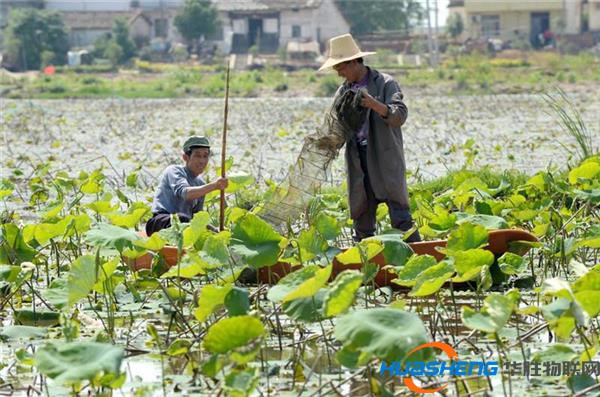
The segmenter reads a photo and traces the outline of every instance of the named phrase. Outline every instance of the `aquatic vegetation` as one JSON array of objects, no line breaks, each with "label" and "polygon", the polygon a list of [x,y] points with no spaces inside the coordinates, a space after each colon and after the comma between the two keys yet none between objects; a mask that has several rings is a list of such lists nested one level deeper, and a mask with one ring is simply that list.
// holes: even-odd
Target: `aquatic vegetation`
[{"label": "aquatic vegetation", "polygon": [[[597,356],[598,342],[600,230],[598,226],[600,194],[600,156],[591,156],[563,171],[544,170],[531,175],[500,174],[468,168],[412,187],[414,214],[423,236],[448,239],[443,261],[414,253],[380,216],[377,235],[348,249],[349,222],[344,192],[338,189],[315,196],[304,215],[290,224],[289,232],[282,235],[248,209],[231,206],[226,211],[227,230],[215,234],[205,227],[214,220],[215,196],[207,198],[209,211],[197,213],[189,224],[177,224],[148,238],[136,233],[150,214],[145,196],[152,186],[140,186],[135,172],[115,180],[106,168],[76,172],[56,171],[50,163],[34,163],[34,172],[27,182],[19,178],[16,165],[0,187],[4,209],[0,243],[0,306],[5,320],[0,335],[7,348],[1,358],[9,366],[0,375],[16,391],[31,386],[51,395],[119,390],[132,394],[223,393],[234,395],[293,393],[324,394],[410,393],[397,377],[377,373],[379,362],[406,361],[411,350],[434,340],[447,342],[460,352],[461,360],[497,361],[502,368],[512,362],[590,362]],[[461,395],[482,387],[506,394],[534,392],[537,383],[561,393],[598,387],[594,376],[574,374],[529,378],[500,369],[498,374],[454,378],[411,374],[412,381],[424,385],[452,383],[453,393]],[[488,243],[488,230],[509,227],[528,229],[540,237],[540,242],[520,242],[499,258],[482,248]],[[300,267],[271,285],[241,283],[236,279],[246,268],[269,272],[276,262]],[[378,288],[374,281],[379,265],[372,263],[377,255],[384,256],[398,288]],[[238,175],[227,190],[232,198],[256,182],[250,176]],[[165,245],[176,246],[181,257],[170,270],[160,252]],[[440,353],[428,347],[410,355],[410,362],[434,360]],[[136,271],[129,264],[148,252],[152,256],[149,268]],[[361,264],[359,270],[345,270],[333,277],[332,262]],[[256,205],[269,197],[269,189],[253,195]],[[533,248],[526,256],[518,255],[522,247]],[[14,205],[24,202],[31,214]]]}]

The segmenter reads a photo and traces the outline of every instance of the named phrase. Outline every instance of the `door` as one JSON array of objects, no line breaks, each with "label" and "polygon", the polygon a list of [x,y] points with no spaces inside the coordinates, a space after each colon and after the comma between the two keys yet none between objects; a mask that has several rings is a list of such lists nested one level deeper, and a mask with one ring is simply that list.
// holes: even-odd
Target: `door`
[{"label": "door", "polygon": [[248,38],[250,47],[255,46],[258,48],[260,47],[260,40],[262,35],[263,27],[263,23],[262,19],[254,18],[249,18],[249,36]]},{"label": "door", "polygon": [[531,44],[536,48],[542,47],[544,43],[543,36],[546,31],[550,30],[550,19],[549,12],[535,12],[531,14],[531,27],[530,36]]}]

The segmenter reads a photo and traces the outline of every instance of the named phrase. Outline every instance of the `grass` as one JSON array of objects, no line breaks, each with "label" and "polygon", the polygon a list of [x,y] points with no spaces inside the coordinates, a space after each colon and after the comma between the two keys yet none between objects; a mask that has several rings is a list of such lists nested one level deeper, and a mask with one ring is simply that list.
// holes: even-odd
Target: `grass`
[{"label": "grass", "polygon": [[[590,54],[564,55],[543,52],[509,53],[504,57],[490,58],[484,55],[450,57],[444,60],[438,69],[407,67],[399,67],[395,62],[394,54],[385,51],[368,60],[373,67],[391,73],[403,87],[426,88],[438,91],[465,93],[485,93],[542,91],[547,86],[570,83],[600,82],[600,62]],[[57,75],[34,78],[16,78],[5,74],[0,76],[0,93],[6,98],[38,98],[42,99],[115,97],[130,98],[215,97],[224,96],[224,65],[165,64],[136,61],[133,69],[114,70],[107,67],[80,67],[73,69],[59,68]],[[235,71],[230,84],[232,95],[241,97],[306,95],[313,96],[332,96],[339,85],[341,79],[332,73],[319,73],[311,69],[305,69],[289,72],[272,67],[267,67],[261,70]]]},{"label": "grass", "polygon": [[592,131],[588,130],[579,111],[568,99],[564,91],[558,89],[557,95],[546,94],[545,99],[547,104],[555,113],[560,123],[567,134],[574,138],[577,143],[579,153],[579,159],[582,160],[595,154],[592,137]]}]

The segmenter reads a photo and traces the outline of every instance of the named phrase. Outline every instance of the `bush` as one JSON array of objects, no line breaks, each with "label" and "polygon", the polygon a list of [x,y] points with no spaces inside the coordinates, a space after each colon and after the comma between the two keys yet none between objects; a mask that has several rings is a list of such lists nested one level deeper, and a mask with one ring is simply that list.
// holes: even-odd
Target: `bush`
[{"label": "bush", "polygon": [[57,63],[56,54],[52,51],[44,50],[41,54],[41,65],[39,65],[43,68],[49,65],[53,65]]},{"label": "bush", "polygon": [[118,65],[123,58],[124,57],[124,53],[122,48],[120,47],[116,41],[111,41],[106,48],[105,53],[104,55],[109,59],[112,65]]},{"label": "bush", "polygon": [[338,80],[335,76],[329,75],[324,77],[319,84],[317,92],[317,96],[329,97],[335,94],[340,85]]},{"label": "bush", "polygon": [[490,59],[489,64],[494,67],[518,67],[529,66],[529,64],[526,60],[520,59],[511,59],[499,58],[495,58],[491,60]]},{"label": "bush", "polygon": [[144,61],[153,61],[154,59],[154,53],[153,49],[149,46],[144,46],[146,47],[141,48],[139,52],[139,59],[140,59]]},{"label": "bush", "polygon": [[175,46],[171,49],[171,53],[175,62],[184,62],[188,60],[189,58],[189,54],[186,49],[185,46]]},{"label": "bush", "polygon": [[274,91],[279,92],[283,92],[288,90],[288,85],[286,83],[282,83],[275,86]]}]

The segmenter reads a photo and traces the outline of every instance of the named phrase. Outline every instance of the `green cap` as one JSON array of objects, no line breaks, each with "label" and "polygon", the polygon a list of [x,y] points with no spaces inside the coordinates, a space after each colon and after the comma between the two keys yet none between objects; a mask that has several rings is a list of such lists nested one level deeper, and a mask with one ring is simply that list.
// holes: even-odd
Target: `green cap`
[{"label": "green cap", "polygon": [[210,148],[210,144],[207,138],[203,136],[199,137],[198,136],[195,136],[188,138],[183,145],[183,152],[187,152],[193,148],[197,147],[201,147]]}]

